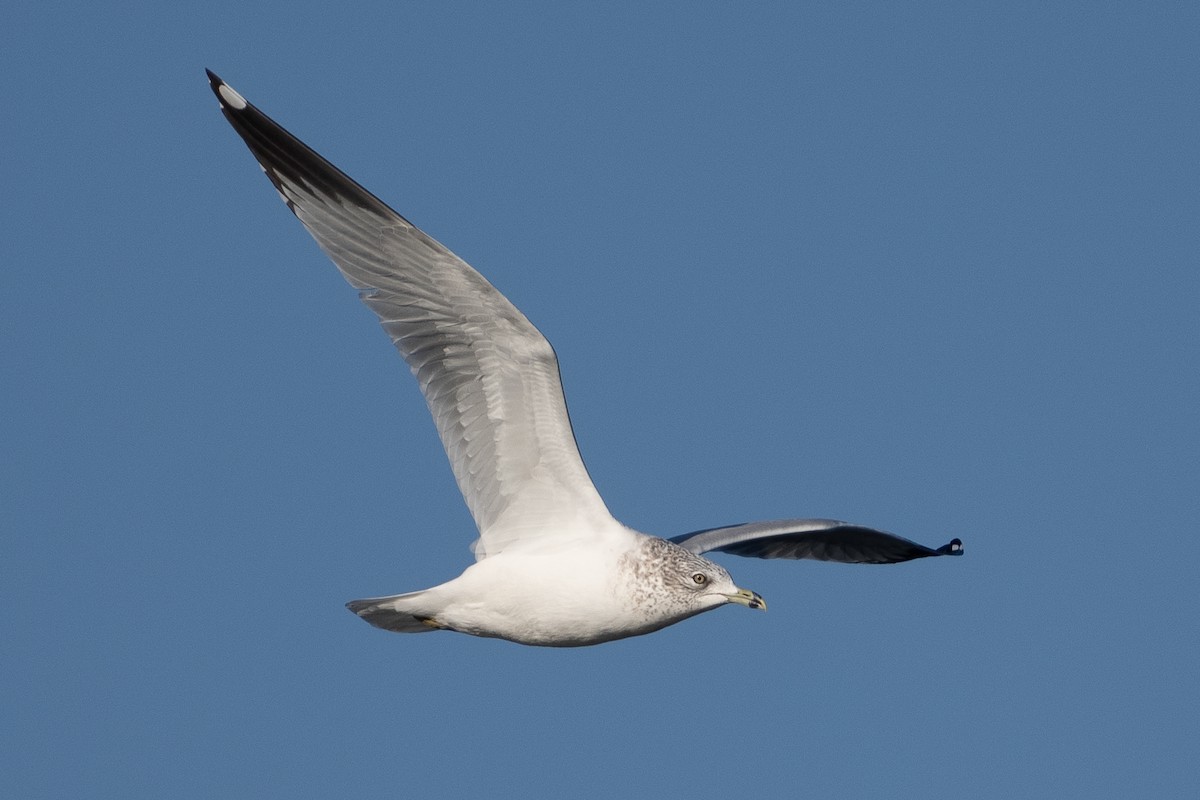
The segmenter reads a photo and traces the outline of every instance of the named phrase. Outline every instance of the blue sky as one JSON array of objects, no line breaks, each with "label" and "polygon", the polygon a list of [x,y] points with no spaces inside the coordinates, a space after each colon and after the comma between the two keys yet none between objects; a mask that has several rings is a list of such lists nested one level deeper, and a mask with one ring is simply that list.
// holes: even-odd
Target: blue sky
[{"label": "blue sky", "polygon": [[[4,11],[0,284],[0,796],[25,798],[806,796],[962,798],[1182,796],[1196,787],[1200,722],[1196,516],[1200,486],[1199,14],[1191,4],[417,3],[249,3],[6,5]],[[414,382],[371,316],[284,207],[216,108],[205,66],[491,278],[555,343],[581,450],[607,505],[628,525],[662,535],[750,519],[826,515],[884,528],[935,546],[960,535],[968,555],[885,567],[722,559],[737,581],[768,598],[767,615],[730,606],[644,638],[561,652],[448,634],[401,638],[364,626],[341,606],[354,597],[423,588],[458,574],[474,532]]]}]

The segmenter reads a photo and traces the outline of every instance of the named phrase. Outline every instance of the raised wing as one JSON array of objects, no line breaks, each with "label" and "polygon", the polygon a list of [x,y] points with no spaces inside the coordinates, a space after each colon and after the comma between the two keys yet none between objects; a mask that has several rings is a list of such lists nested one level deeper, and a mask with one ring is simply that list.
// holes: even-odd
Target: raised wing
[{"label": "raised wing", "polygon": [[848,563],[886,564],[933,556],[962,555],[962,542],[957,538],[937,549],[932,549],[895,535],[865,527],[828,519],[791,519],[757,522],[698,531],[674,537],[671,541],[696,554],[712,551],[720,551],[742,556],[772,559],[810,559]]},{"label": "raised wing", "polygon": [[524,315],[482,276],[438,242],[426,235],[248,102],[212,72],[207,73],[224,115],[247,145],[282,198],[375,314],[418,380],[463,495],[482,535],[474,548],[478,559],[518,542],[543,537],[555,530],[585,530],[589,521],[612,521],[578,454],[562,391],[557,360],[549,343]]}]

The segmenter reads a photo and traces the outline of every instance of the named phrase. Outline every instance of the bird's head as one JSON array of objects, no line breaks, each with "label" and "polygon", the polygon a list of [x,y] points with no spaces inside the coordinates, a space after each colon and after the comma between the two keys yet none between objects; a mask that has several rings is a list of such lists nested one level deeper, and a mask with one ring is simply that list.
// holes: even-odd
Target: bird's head
[{"label": "bird's head", "polygon": [[716,563],[665,540],[650,537],[644,542],[634,567],[634,585],[650,590],[650,594],[660,602],[668,598],[676,613],[682,613],[688,616],[729,603],[736,603],[752,609],[766,610],[766,603],[758,593],[738,587],[725,569]]}]

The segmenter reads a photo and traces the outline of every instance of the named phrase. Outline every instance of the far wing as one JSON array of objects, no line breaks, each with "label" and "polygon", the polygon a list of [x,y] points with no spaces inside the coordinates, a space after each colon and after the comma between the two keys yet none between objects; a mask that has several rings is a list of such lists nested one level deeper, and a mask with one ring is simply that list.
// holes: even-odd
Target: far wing
[{"label": "far wing", "polygon": [[413,225],[256,108],[210,71],[209,79],[226,118],[243,139],[285,202],[375,314],[420,383],[460,489],[482,535],[474,550],[478,559],[519,541],[557,535],[555,531],[589,529],[571,522],[612,521],[577,452],[561,386],[557,359],[549,343],[519,310],[474,269]]},{"label": "far wing", "polygon": [[717,551],[743,556],[770,559],[809,559],[850,563],[891,564],[926,557],[962,554],[962,542],[957,538],[937,549],[932,549],[893,534],[840,521],[823,519],[791,519],[757,522],[698,531],[674,537],[671,541],[696,554]]}]

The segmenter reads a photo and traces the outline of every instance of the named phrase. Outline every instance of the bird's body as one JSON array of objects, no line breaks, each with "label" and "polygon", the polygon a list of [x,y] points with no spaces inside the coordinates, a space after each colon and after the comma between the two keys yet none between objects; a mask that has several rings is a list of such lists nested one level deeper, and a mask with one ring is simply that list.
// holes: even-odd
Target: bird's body
[{"label": "bird's body", "polygon": [[474,563],[455,579],[422,591],[350,602],[349,609],[376,626],[401,633],[444,629],[542,646],[582,646],[648,633],[726,603],[766,608],[758,594],[737,587],[724,568],[700,555],[712,549],[766,558],[811,558],[849,562],[886,563],[962,552],[958,539],[936,551],[884,532],[830,520],[787,520],[711,529],[666,540],[637,532],[614,520],[594,487],[576,447],[561,388],[556,357],[548,342],[514,305],[477,272],[278,125],[211,72],[208,78],[225,114],[288,205],[363,298],[408,363],[426,399],[459,486],[478,527]]},{"label": "bird's body", "polygon": [[556,646],[584,646],[651,632],[730,601],[765,609],[765,604],[757,594],[738,589],[722,567],[673,543],[622,527],[603,536],[570,535],[531,547],[515,547],[476,562],[455,579],[423,591],[394,596],[353,601],[349,607],[369,622],[390,630],[412,632],[446,629],[533,645]]},{"label": "bird's body", "polygon": [[653,550],[672,548],[690,556],[668,541],[631,532],[627,548],[597,543],[532,552],[516,551],[502,553],[469,566],[459,577],[431,589],[395,597],[353,602],[352,609],[368,620],[387,623],[382,626],[395,630],[400,623],[418,630],[448,629],[479,636],[500,638],[531,645],[558,646],[584,646],[651,632],[729,600],[718,592],[699,603],[685,602],[693,592],[681,593],[680,603],[664,604],[656,600],[658,587],[639,566],[653,562]]}]

